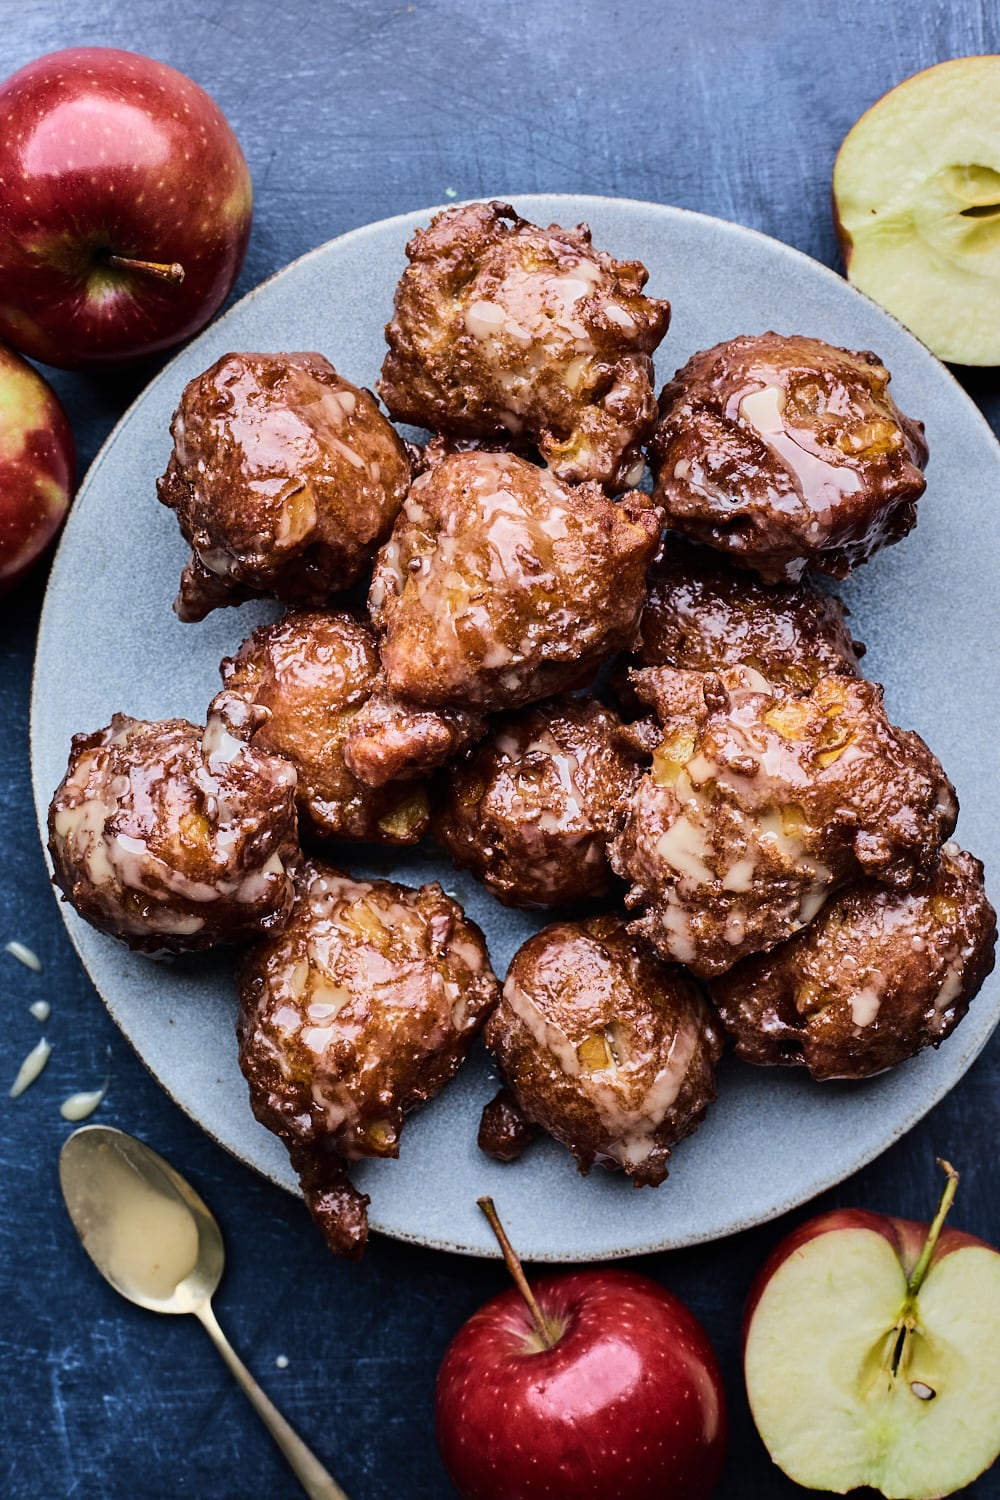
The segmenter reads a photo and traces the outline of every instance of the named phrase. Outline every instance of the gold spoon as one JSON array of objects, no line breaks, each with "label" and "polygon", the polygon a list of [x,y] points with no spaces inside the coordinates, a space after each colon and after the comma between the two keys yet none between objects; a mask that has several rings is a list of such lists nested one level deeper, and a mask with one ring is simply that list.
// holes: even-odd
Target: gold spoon
[{"label": "gold spoon", "polygon": [[310,1500],[347,1500],[347,1496],[267,1397],[232,1348],[217,1322],[210,1302],[223,1273],[224,1251],[219,1227],[207,1206],[187,1182],[155,1151],[128,1134],[104,1125],[79,1128],[64,1142],[59,1161],[60,1184],[68,1212],[86,1251],[100,1272],[118,1292],[137,1305],[161,1313],[192,1313],[198,1318],[298,1478]]}]

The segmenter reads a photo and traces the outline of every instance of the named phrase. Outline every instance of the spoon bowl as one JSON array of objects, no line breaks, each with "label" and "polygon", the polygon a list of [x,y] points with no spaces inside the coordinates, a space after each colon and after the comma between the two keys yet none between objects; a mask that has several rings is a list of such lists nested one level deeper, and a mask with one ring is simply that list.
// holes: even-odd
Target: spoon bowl
[{"label": "spoon bowl", "polygon": [[88,1255],[105,1279],[124,1297],[143,1308],[160,1313],[191,1313],[199,1319],[300,1481],[310,1500],[348,1500],[346,1495],[270,1401],[230,1345],[216,1319],[210,1301],[220,1281],[224,1264],[224,1248],[220,1228],[205,1202],[169,1163],[145,1143],[110,1126],[94,1125],[78,1128],[64,1143],[59,1160],[60,1184],[68,1213]]},{"label": "spoon bowl", "polygon": [[203,1200],[176,1170],[149,1146],[121,1131],[99,1124],[78,1129],[64,1142],[59,1161],[60,1184],[69,1215],[85,1249],[100,1272],[120,1294],[140,1306],[161,1313],[193,1313],[216,1292],[224,1266],[224,1247],[218,1224]]}]

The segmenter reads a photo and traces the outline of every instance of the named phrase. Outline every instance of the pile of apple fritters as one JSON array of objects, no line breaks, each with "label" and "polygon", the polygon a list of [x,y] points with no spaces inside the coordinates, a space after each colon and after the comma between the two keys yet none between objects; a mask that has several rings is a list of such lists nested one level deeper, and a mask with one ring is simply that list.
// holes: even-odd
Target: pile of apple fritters
[{"label": "pile of apple fritters", "polygon": [[[412,238],[396,297],[379,391],[390,416],[434,434],[422,450],[402,440],[369,392],[351,385],[319,354],[228,354],[186,387],[173,422],[174,451],[158,489],[191,548],[175,608],[183,621],[261,595],[290,606],[225,660],[206,726],[116,718],[108,729],[77,737],[49,818],[55,879],[80,914],[139,950],[168,953],[241,942],[239,1052],[255,1114],[286,1143],[313,1215],[334,1250],[361,1253],[368,1200],[349,1181],[352,1161],[396,1155],[405,1113],[443,1088],[482,1031],[504,1083],[483,1114],[479,1145],[508,1162],[541,1130],[565,1144],[584,1173],[597,1161],[644,1185],[662,1182],[672,1147],[695,1128],[712,1099],[725,1036],[750,1063],[805,1065],[816,1079],[864,1078],[943,1041],[992,968],[996,929],[979,862],[951,841],[958,805],[944,770],[918,735],[889,722],[878,685],[864,679],[844,609],[806,570],[840,576],[913,527],[927,453],[922,426],[895,407],[880,360],[799,335],[749,334],[694,355],[655,399],[652,355],[668,330],[669,304],[645,295],[646,269],[593,248],[587,226],[539,228],[499,202],[450,208]],[[414,845],[428,834],[502,902],[556,917],[517,952],[501,990],[481,931],[441,888],[351,877],[351,844]],[[368,579],[367,608],[347,591]]]}]

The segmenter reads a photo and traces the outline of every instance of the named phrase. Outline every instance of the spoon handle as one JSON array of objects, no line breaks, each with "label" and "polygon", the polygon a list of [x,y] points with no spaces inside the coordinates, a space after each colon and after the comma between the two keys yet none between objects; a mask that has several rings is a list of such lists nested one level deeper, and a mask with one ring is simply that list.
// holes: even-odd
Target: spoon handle
[{"label": "spoon handle", "polygon": [[210,1302],[206,1301],[193,1310],[210,1336],[219,1352],[301,1483],[310,1500],[349,1500],[345,1493],[272,1403],[235,1352],[217,1321]]}]

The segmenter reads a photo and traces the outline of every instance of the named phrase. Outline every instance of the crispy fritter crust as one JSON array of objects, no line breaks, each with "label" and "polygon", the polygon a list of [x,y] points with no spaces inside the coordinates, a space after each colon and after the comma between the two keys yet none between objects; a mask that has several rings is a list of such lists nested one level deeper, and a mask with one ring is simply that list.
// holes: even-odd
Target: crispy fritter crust
[{"label": "crispy fritter crust", "polygon": [[645,574],[659,544],[660,515],[638,496],[615,505],[593,484],[571,489],[545,470],[511,454],[472,452],[448,457],[414,482],[390,538],[378,554],[369,600],[390,692],[418,705],[470,709],[517,707],[586,681],[606,657],[632,644],[645,596]]},{"label": "crispy fritter crust", "polygon": [[240,968],[239,1062],[249,1085],[253,1114],[287,1144],[310,1208],[333,1251],[354,1256],[361,1254],[367,1233],[366,1200],[348,1183],[344,1164],[366,1157],[396,1157],[405,1114],[437,1094],[456,1072],[499,994],[481,931],[435,883],[414,889],[386,881],[355,881],[316,861],[304,861],[295,872],[295,904],[285,931],[251,950]]},{"label": "crispy fritter crust", "polygon": [[811,926],[768,954],[747,958],[711,985],[711,992],[739,1056],[755,1064],[804,1064],[815,1079],[864,1078],[898,1065],[928,1045],[936,1047],[955,1029],[993,967],[997,917],[985,894],[981,862],[947,844],[934,874],[902,892],[867,881],[833,896]]},{"label": "crispy fritter crust", "polygon": [[307,827],[321,837],[403,844],[416,843],[428,829],[429,801],[426,786],[413,782],[371,788],[354,775],[347,762],[347,741],[361,714],[368,708],[381,677],[376,641],[370,627],[348,614],[301,610],[288,612],[281,621],[258,628],[220,668],[225,692],[262,707],[268,714],[253,738],[256,747],[288,758],[298,773],[297,802]]},{"label": "crispy fritter crust", "polygon": [[66,775],[53,797],[49,812],[49,845],[56,882],[67,900],[87,922],[146,953],[177,953],[251,939],[283,925],[292,904],[292,884],[286,869],[298,853],[294,799],[296,775],[290,763],[247,743],[260,720],[242,703],[219,698],[204,730],[180,718],[151,723],[116,714],[107,728],[74,737]]},{"label": "crispy fritter crust", "polygon": [[772,684],[747,667],[705,674],[658,668],[631,674],[639,696],[654,706],[664,734],[634,795],[621,832],[608,848],[613,868],[633,884],[626,903],[644,910],[630,928],[652,942],[664,958],[682,962],[704,978],[723,973],[746,954],[768,950],[810,922],[836,888],[865,876],[903,890],[933,870],[939,847],[955,828],[956,797],[936,758],[917,734],[895,728],[886,718],[879,685],[846,677],[823,676],[807,696]]},{"label": "crispy fritter crust", "polygon": [[384,417],[371,394],[344,381],[324,357],[316,353],[270,354],[228,354],[186,386],[173,422],[174,451],[156,490],[161,503],[174,510],[192,553],[174,609],[183,621],[198,621],[215,608],[262,594],[305,605],[322,605],[331,593],[357,583],[389,532],[405,496],[411,473],[407,448]]},{"label": "crispy fritter crust", "polygon": [[500,1005],[489,1020],[484,1034],[510,1092],[486,1108],[480,1143],[507,1161],[527,1139],[529,1123],[544,1129],[571,1150],[583,1174],[595,1163],[624,1171],[639,1186],[659,1184],[666,1176],[671,1147],[694,1130],[715,1096],[714,1071],[722,1050],[721,1030],[697,985],[677,968],[660,962],[645,943],[629,934],[621,918],[611,914],[549,926],[526,942],[512,960]]},{"label": "crispy fritter crust", "polygon": [[360,781],[371,787],[383,787],[391,780],[407,780],[441,766],[479,739],[486,731],[486,717],[480,712],[458,708],[428,708],[409,703],[391,694],[382,680],[351,724],[344,749],[347,764]]},{"label": "crispy fritter crust", "polygon": [[635,665],[649,667],[665,666],[702,672],[743,665],[754,668],[769,680],[806,693],[824,675],[857,676],[864,646],[853,640],[846,623],[848,611],[837,597],[819,591],[808,578],[793,584],[764,585],[751,574],[733,566],[718,552],[690,545],[673,534],[648,575],[649,593],[642,620]]},{"label": "crispy fritter crust", "polygon": [[609,893],[615,881],[606,856],[607,839],[618,826],[624,805],[641,771],[634,756],[620,741],[621,724],[616,714],[591,699],[550,701],[495,720],[489,735],[466,760],[452,767],[432,819],[432,832],[458,866],[470,869],[504,904],[523,907],[545,907],[598,898]]},{"label": "crispy fritter crust", "polygon": [[642,471],[641,447],[656,423],[652,355],[669,327],[669,303],[642,295],[649,274],[638,261],[620,261],[592,247],[589,227],[543,229],[520,218],[509,205],[497,201],[450,208],[413,236],[406,249],[409,262],[396,291],[394,316],[385,329],[389,350],[377,388],[393,418],[457,437],[512,437],[535,443],[553,472],[570,482],[595,481],[614,491],[638,481]]},{"label": "crispy fritter crust", "polygon": [[928,457],[922,424],[903,415],[888,393],[889,373],[873,352],[844,350],[810,337],[769,334],[739,337],[696,354],[661,392],[660,420],[649,449],[656,480],[654,495],[673,527],[728,554],[737,565],[753,569],[767,582],[798,579],[808,565],[840,578],[880,548],[905,536],[916,521],[916,502],[926,486],[921,471]]}]

